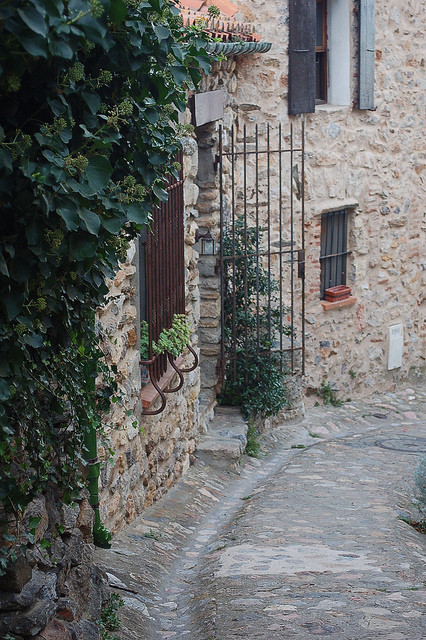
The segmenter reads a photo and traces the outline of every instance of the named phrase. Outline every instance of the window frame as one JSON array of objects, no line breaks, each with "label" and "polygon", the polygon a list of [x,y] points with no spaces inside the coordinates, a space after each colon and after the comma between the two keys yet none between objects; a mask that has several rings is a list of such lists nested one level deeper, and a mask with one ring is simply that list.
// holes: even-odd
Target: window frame
[{"label": "window frame", "polygon": [[[327,103],[328,61],[328,43],[327,20],[327,0],[316,0],[316,19],[315,66],[315,104],[323,104]],[[322,5],[321,45],[318,44],[318,5]]]},{"label": "window frame", "polygon": [[[327,26],[328,36],[326,56],[327,83],[326,100],[333,106],[351,106],[353,98],[352,86],[354,70],[350,43],[352,30],[358,28],[359,33],[358,54],[359,59],[358,88],[358,106],[359,110],[374,109],[374,87],[375,53],[374,37],[375,29],[375,0],[359,0],[358,24],[354,23],[351,10],[351,0],[347,0],[344,4],[339,0],[328,0],[328,11]],[[288,114],[293,115],[315,112],[316,98],[316,10],[317,0],[289,0],[289,33]],[[343,17],[347,36],[342,38],[342,30],[340,26]],[[318,52],[323,59],[326,52]]]},{"label": "window frame", "polygon": [[324,301],[325,295],[325,290],[331,287],[342,285],[346,285],[348,269],[347,266],[347,258],[351,253],[348,248],[349,207],[344,207],[341,209],[323,212],[321,216],[320,261],[321,270],[320,279],[320,299]]}]

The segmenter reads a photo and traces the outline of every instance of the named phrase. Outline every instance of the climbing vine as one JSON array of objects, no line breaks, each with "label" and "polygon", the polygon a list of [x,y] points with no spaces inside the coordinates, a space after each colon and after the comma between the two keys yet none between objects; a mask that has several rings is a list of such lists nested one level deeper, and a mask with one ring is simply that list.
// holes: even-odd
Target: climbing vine
[{"label": "climbing vine", "polygon": [[19,518],[32,498],[52,485],[64,499],[71,499],[80,486],[83,435],[91,424],[98,424],[99,410],[106,409],[114,389],[113,378],[104,371],[105,386],[95,392],[101,359],[94,321],[96,307],[102,303],[107,290],[104,280],[112,274],[130,241],[149,220],[152,206],[167,199],[165,186],[168,173],[177,173],[173,161],[180,146],[178,112],[184,110],[186,90],[195,86],[210,65],[202,32],[184,29],[174,0],[4,0],[0,7],[0,449],[1,466],[0,495],[5,521],[12,515]]}]

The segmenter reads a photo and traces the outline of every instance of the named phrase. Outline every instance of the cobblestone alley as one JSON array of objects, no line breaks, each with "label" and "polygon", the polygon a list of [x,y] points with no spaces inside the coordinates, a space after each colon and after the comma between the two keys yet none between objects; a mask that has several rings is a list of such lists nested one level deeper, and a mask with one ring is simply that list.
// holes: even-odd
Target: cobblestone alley
[{"label": "cobblestone alley", "polygon": [[262,436],[262,458],[243,458],[237,469],[227,470],[197,462],[174,489],[114,538],[112,551],[98,551],[98,561],[109,574],[109,581],[125,602],[120,612],[122,627],[117,634],[124,640],[155,640],[159,639],[228,640],[234,638],[279,640],[329,637],[338,640],[420,640],[426,637],[424,557],[424,536],[404,521],[419,516],[413,503],[413,470],[426,449],[425,391],[405,388],[336,407],[311,407],[303,418],[279,426]]}]

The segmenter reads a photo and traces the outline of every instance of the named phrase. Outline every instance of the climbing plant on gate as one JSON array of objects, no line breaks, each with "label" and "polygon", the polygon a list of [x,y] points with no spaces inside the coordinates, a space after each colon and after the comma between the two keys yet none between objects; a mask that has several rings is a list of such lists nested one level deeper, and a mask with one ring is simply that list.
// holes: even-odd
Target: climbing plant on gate
[{"label": "climbing plant on gate", "polygon": [[[172,161],[180,147],[178,113],[184,110],[186,90],[198,84],[202,71],[209,71],[210,61],[204,49],[205,39],[201,31],[184,29],[174,0],[3,0],[0,7],[0,453],[1,464],[0,493],[4,519],[20,518],[30,500],[51,486],[68,500],[80,487],[81,449],[85,430],[97,419],[100,408],[108,404],[113,387],[106,385],[96,393],[94,382],[98,374],[100,356],[93,318],[107,290],[104,280],[112,274],[129,242],[149,219],[152,206],[167,199],[165,188],[167,174],[178,172]],[[5,535],[5,548],[11,544],[10,534]]]},{"label": "climbing plant on gate", "polygon": [[221,403],[241,406],[244,417],[267,416],[276,415],[287,403],[284,385],[284,378],[287,371],[283,355],[274,350],[274,342],[281,331],[284,336],[290,336],[292,331],[291,326],[283,323],[288,311],[285,307],[280,308],[278,295],[279,287],[277,280],[269,274],[261,258],[256,257],[262,244],[264,230],[258,227],[246,225],[243,218],[237,218],[232,231],[225,232],[223,240],[223,256],[237,256],[224,261],[224,326],[226,366],[221,397]]}]

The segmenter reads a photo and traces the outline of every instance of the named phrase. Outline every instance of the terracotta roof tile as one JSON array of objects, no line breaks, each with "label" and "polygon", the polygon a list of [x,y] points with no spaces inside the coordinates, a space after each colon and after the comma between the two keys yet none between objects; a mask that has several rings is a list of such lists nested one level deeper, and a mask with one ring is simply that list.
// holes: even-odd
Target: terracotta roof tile
[{"label": "terracotta roof tile", "polygon": [[198,11],[200,11],[202,6],[205,4],[205,0],[181,0],[180,4],[183,9],[188,9]]},{"label": "terracotta roof tile", "polygon": [[[205,24],[203,26],[204,30],[209,33],[214,37],[226,42],[229,41],[233,42],[235,41],[256,42],[260,40],[260,36],[255,31],[253,26],[247,23],[241,23],[236,21],[233,17],[238,11],[238,7],[229,0],[180,0],[181,12],[185,24],[189,26],[202,20]],[[208,8],[213,5],[220,9],[220,17],[210,17],[208,14]]]},{"label": "terracotta roof tile", "polygon": [[208,6],[214,5],[218,7],[223,15],[229,17],[233,17],[238,10],[237,6],[228,0],[206,0],[205,4]]},{"label": "terracotta roof tile", "polygon": [[213,5],[219,8],[223,17],[232,18],[238,10],[238,7],[229,0],[181,0],[180,3],[181,7],[185,10],[188,9],[198,11],[202,13],[207,13],[209,6]]}]

